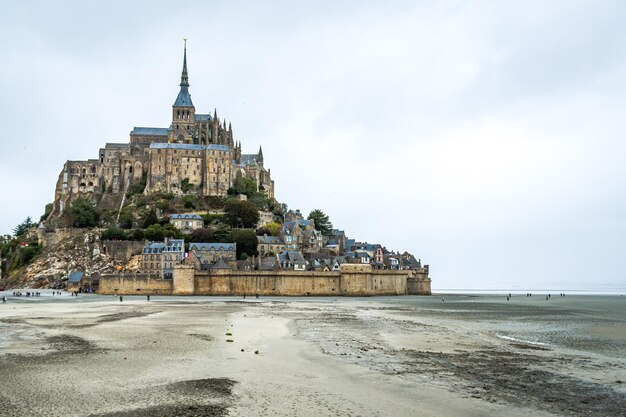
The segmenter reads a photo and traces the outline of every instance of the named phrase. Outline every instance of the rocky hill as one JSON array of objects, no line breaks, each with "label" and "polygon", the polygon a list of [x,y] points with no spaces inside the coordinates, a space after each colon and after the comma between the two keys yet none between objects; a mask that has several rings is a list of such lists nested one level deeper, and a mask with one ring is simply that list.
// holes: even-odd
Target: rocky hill
[{"label": "rocky hill", "polygon": [[75,270],[83,271],[88,275],[107,273],[115,271],[115,264],[111,257],[102,252],[100,240],[101,229],[62,229],[52,233],[46,233],[41,254],[28,266],[13,276],[14,281],[8,284],[12,287],[47,288],[65,288],[67,281],[68,274]]}]

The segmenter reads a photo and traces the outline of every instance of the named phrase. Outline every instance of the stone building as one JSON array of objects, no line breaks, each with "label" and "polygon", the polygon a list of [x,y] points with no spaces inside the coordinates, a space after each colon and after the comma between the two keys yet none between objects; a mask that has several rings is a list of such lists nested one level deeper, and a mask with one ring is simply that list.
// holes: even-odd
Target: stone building
[{"label": "stone building", "polygon": [[190,243],[189,250],[195,254],[202,262],[204,264],[210,264],[222,259],[225,261],[236,261],[236,243]]},{"label": "stone building", "polygon": [[172,214],[169,219],[169,223],[182,232],[188,234],[194,230],[203,227],[204,221],[200,215],[196,214]]},{"label": "stone building", "polygon": [[126,143],[107,143],[99,152],[98,159],[66,162],[56,184],[54,204],[50,219],[54,219],[76,198],[83,197],[102,204],[108,204],[111,208],[119,206],[125,193],[130,185],[145,181],[145,194],[164,192],[176,194],[192,193],[204,196],[225,196],[237,178],[253,179],[258,190],[266,193],[269,198],[274,198],[274,182],[271,178],[270,170],[265,168],[262,149],[252,154],[242,154],[241,141],[235,140],[231,124],[218,117],[216,109],[212,114],[198,114],[191,99],[185,44],[180,89],[172,108],[170,127],[135,127],[130,133],[130,140]]},{"label": "stone building", "polygon": [[184,240],[180,239],[166,239],[166,242],[151,242],[144,246],[142,264],[143,270],[148,273],[157,275],[162,278],[171,278],[174,266],[183,262],[185,254],[184,249]]},{"label": "stone building", "polygon": [[257,250],[261,256],[267,255],[268,254],[272,255],[277,254],[283,252],[286,248],[284,243],[280,237],[276,236],[269,236],[266,235],[262,236],[257,236],[258,243],[257,246]]}]

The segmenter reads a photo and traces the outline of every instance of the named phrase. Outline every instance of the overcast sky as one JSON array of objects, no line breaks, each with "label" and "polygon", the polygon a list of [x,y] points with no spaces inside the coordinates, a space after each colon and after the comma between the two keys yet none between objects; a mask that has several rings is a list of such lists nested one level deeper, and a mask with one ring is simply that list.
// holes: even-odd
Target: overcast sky
[{"label": "overcast sky", "polygon": [[192,97],[198,113],[214,111],[233,125],[235,138],[242,141],[244,153],[254,153],[263,145],[266,167],[271,168],[278,200],[306,212],[319,207],[352,238],[385,245],[390,250],[408,250],[430,265],[434,288],[626,288],[626,142],[623,135],[626,116],[626,4],[621,1],[448,1],[182,2],[2,2],[0,21],[0,159],[1,197],[0,234],[8,233],[28,215],[38,219],[47,203],[53,201],[55,183],[65,161],[95,158],[105,142],[127,142],[133,126],[168,127],[179,84],[184,36],[188,39],[188,66]]}]

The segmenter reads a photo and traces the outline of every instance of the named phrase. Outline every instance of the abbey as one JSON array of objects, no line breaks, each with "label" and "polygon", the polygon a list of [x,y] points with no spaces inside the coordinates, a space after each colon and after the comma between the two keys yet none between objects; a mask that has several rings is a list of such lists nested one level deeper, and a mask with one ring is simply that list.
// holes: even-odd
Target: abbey
[{"label": "abbey", "polygon": [[181,194],[185,191],[191,191],[204,196],[224,196],[237,179],[246,178],[255,181],[258,190],[266,193],[269,198],[274,198],[274,182],[264,165],[262,149],[254,154],[242,154],[241,142],[235,141],[231,125],[219,119],[215,110],[213,115],[197,113],[189,91],[186,45],[185,45],[179,93],[172,107],[172,119],[169,127],[135,127],[130,133],[130,140],[126,143],[108,143],[100,149],[98,158],[81,161],[66,161],[56,185],[53,214],[60,214],[71,201],[80,196],[98,200],[108,195],[121,195],[133,184],[142,181],[146,184],[144,194],[162,192]]}]

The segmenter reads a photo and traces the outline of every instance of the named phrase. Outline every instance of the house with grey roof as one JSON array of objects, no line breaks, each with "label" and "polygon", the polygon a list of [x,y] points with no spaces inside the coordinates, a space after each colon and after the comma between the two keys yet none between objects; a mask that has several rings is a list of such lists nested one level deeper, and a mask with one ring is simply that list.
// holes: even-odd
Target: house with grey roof
[{"label": "house with grey roof", "polygon": [[189,244],[189,250],[201,259],[202,263],[212,264],[221,259],[225,261],[236,261],[236,251],[237,247],[236,243],[221,243],[217,242],[211,243],[193,242]]},{"label": "house with grey roof", "polygon": [[174,266],[184,261],[185,257],[184,239],[168,239],[163,242],[150,242],[144,246],[142,254],[142,265],[143,269],[146,273],[158,275],[163,278],[172,278],[173,270]]},{"label": "house with grey roof", "polygon": [[285,251],[285,245],[282,239],[278,236],[269,236],[265,235],[263,236],[257,236],[258,243],[257,246],[257,250],[260,255],[264,255],[269,254],[273,255]]},{"label": "house with grey roof", "polygon": [[307,263],[303,256],[301,252],[297,251],[285,251],[278,255],[278,258],[282,269],[288,270],[301,271],[306,271]]},{"label": "house with grey roof", "polygon": [[191,233],[194,229],[202,228],[204,224],[204,219],[200,215],[196,214],[188,213],[182,214],[171,214],[169,219],[169,223],[182,232],[187,234]]}]

